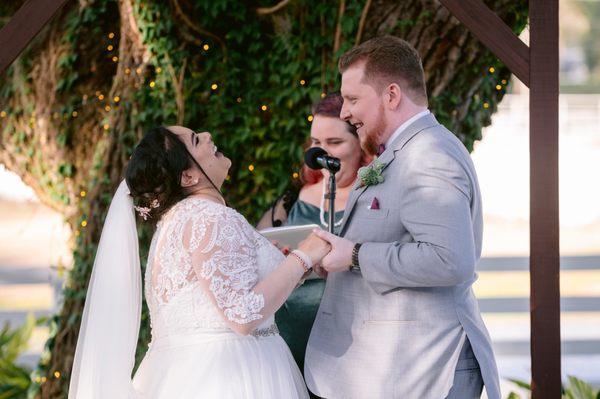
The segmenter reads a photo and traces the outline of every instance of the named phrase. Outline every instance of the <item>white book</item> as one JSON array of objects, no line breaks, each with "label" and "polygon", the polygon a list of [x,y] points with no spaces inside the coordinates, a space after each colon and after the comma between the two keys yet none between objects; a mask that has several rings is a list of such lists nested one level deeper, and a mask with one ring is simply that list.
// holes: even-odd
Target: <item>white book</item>
[{"label": "white book", "polygon": [[299,243],[309,236],[315,228],[321,228],[315,224],[310,224],[308,225],[289,226],[279,227],[274,227],[261,230],[259,232],[268,239],[272,241],[276,241],[280,247],[288,247],[292,250],[298,248]]}]

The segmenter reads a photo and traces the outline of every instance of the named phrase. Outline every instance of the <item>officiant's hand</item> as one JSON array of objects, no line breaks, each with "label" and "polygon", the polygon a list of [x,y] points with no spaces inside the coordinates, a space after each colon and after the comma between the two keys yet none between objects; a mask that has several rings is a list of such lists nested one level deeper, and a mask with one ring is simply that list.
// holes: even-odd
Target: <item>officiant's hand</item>
[{"label": "officiant's hand", "polygon": [[354,243],[344,238],[339,237],[323,230],[319,229],[314,229],[313,233],[331,244],[331,250],[327,256],[325,256],[321,262],[322,267],[329,273],[334,272],[348,271],[352,261],[352,254]]},{"label": "officiant's hand", "polygon": [[304,240],[299,244],[298,249],[300,250],[310,257],[311,261],[313,265],[319,264],[325,255],[327,255],[331,249],[330,244],[326,241],[320,238],[316,234],[311,234]]}]

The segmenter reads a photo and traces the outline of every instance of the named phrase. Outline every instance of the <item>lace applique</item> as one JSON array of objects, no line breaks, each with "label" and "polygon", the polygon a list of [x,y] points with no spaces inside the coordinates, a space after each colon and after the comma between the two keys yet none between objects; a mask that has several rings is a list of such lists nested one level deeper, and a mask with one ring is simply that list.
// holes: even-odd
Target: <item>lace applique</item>
[{"label": "lace applique", "polygon": [[[222,207],[211,212],[204,212],[203,218],[192,218],[190,248],[193,257],[198,263],[201,277],[209,282],[208,287],[215,299],[217,306],[221,309],[228,320],[241,324],[245,324],[262,318],[260,312],[264,307],[264,295],[253,293],[252,288],[258,283],[257,247],[254,231],[241,216],[234,211],[227,208]],[[211,213],[209,218],[206,213]]]}]

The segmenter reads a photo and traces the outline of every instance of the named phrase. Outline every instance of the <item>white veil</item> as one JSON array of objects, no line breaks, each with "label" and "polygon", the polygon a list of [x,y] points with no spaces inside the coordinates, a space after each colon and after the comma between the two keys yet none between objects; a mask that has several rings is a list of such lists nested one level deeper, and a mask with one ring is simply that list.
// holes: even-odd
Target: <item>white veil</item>
[{"label": "white veil", "polygon": [[135,360],[135,354],[140,324],[141,310],[141,274],[136,224],[132,198],[124,179],[119,186],[112,200],[105,222],[98,247],[86,298],[81,327],[79,334],[70,383],[68,399],[131,399],[136,397],[131,378]]}]

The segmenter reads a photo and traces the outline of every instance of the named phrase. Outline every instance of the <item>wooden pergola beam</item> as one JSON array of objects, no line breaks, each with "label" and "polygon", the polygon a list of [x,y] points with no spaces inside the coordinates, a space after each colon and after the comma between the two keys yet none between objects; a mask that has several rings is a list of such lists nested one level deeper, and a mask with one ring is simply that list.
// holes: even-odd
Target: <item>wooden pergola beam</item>
[{"label": "wooden pergola beam", "polygon": [[39,32],[68,0],[27,0],[4,27],[0,31],[0,74],[2,74],[21,53]]},{"label": "wooden pergola beam", "polygon": [[527,86],[530,86],[530,74],[529,49],[502,20],[496,13],[491,10],[480,0],[440,0],[441,4],[445,7],[462,23],[487,47],[510,69],[513,74]]}]

